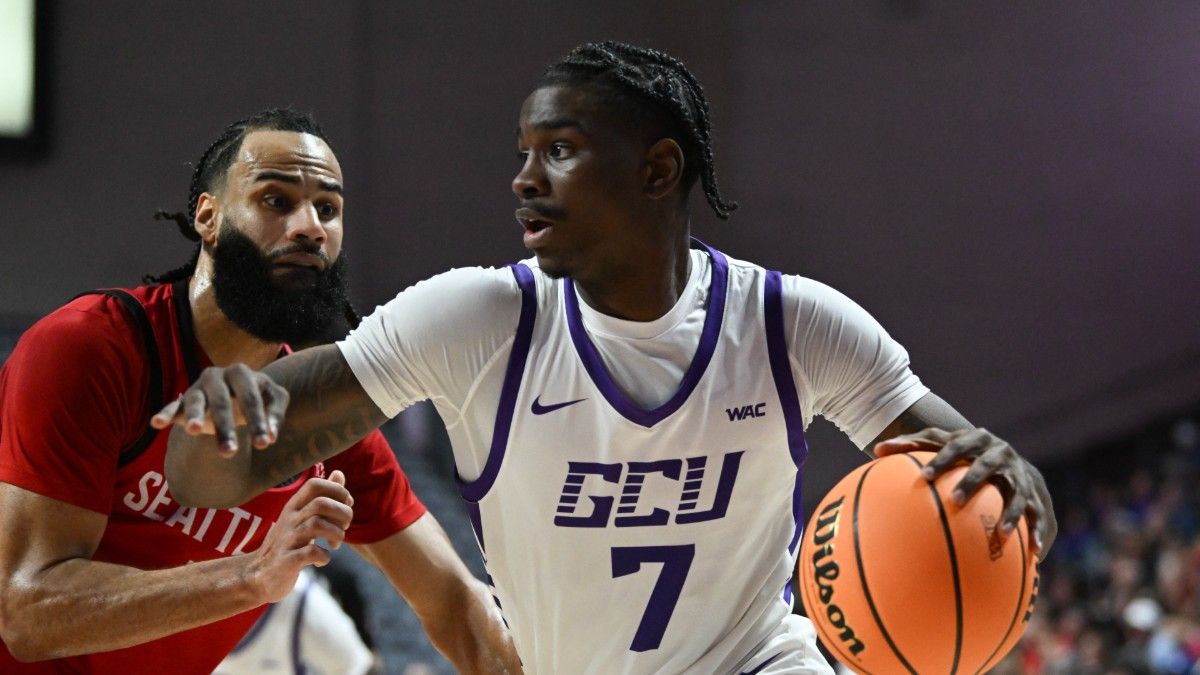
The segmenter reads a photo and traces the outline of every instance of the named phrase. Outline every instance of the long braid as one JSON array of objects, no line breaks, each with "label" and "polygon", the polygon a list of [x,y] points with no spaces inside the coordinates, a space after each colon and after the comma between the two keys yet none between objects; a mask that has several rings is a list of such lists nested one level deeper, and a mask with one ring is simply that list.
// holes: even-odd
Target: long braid
[{"label": "long braid", "polygon": [[154,220],[172,220],[182,235],[189,240],[197,242],[192,255],[184,264],[158,275],[149,274],[143,275],[142,282],[148,284],[167,284],[190,277],[194,274],[201,249],[199,242],[201,237],[193,226],[199,196],[205,191],[202,185],[205,166],[210,165],[210,159],[215,149],[222,144],[228,144],[233,137],[238,136],[240,145],[241,128],[242,120],[226,128],[219,138],[207,148],[194,168],[191,180],[186,212],[168,212],[162,209],[157,210],[154,216]]},{"label": "long braid", "polygon": [[[681,61],[661,51],[610,41],[580,45],[558,63],[549,67],[540,82],[544,85],[565,83],[606,85],[616,93],[635,96],[638,100],[629,101],[636,111],[654,117],[654,112],[667,115],[671,125],[677,128],[678,139],[685,156],[684,182],[686,188],[699,177],[707,202],[719,218],[726,219],[739,205],[722,197],[715,174],[709,106],[701,85]],[[647,111],[647,103],[654,109]]]}]

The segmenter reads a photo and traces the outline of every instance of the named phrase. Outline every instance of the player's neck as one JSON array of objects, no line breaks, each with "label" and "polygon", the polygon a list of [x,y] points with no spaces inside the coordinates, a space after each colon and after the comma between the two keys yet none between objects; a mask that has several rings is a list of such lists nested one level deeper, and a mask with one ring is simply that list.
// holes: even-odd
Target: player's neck
[{"label": "player's neck", "polygon": [[619,273],[606,273],[602,278],[586,279],[573,279],[582,300],[595,310],[607,315],[630,321],[653,321],[668,313],[685,291],[690,272],[690,239],[688,227],[680,228],[667,245],[630,253]]},{"label": "player's neck", "polygon": [[192,277],[188,286],[189,300],[192,312],[195,335],[200,346],[214,366],[226,366],[236,363],[243,363],[254,369],[260,369],[277,358],[281,344],[264,341],[246,332],[231,321],[218,307],[214,288],[208,276],[198,273]]}]

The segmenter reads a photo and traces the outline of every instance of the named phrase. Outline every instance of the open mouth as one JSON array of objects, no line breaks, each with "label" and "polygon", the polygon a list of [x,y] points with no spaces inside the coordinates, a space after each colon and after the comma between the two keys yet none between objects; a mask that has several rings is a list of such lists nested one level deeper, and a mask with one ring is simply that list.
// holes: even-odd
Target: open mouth
[{"label": "open mouth", "polygon": [[533,233],[535,234],[551,226],[553,224],[548,221],[537,219],[527,219],[523,218],[519,220],[526,232]]},{"label": "open mouth", "polygon": [[554,223],[547,215],[542,213],[540,209],[536,209],[528,206],[524,206],[516,210],[514,215],[519,224],[525,229],[527,233],[536,233],[552,226]]}]

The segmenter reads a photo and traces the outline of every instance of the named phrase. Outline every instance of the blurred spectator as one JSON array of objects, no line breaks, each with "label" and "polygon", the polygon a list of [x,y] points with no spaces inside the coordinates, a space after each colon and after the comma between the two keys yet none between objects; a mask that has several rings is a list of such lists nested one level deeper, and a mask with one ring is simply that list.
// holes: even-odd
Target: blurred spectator
[{"label": "blurred spectator", "polygon": [[1124,674],[1158,673],[1200,675],[1200,498],[1196,487],[1200,472],[1200,425],[1187,418],[1148,430],[1130,439],[1097,448],[1069,465],[1048,471],[1048,481],[1059,508],[1062,530],[1049,558],[1040,566],[1043,593],[1021,643],[995,671],[1003,673]]},{"label": "blurred spectator", "polygon": [[259,675],[278,673],[301,675],[363,675],[371,670],[376,660],[359,635],[354,623],[309,567],[299,575],[294,591],[281,601],[269,607],[243,639],[217,668],[213,675]]}]

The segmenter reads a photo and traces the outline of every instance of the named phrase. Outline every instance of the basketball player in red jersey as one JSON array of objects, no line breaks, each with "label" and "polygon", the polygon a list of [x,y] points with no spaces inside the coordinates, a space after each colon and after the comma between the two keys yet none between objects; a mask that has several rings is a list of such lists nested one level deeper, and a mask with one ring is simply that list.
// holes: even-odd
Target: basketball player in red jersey
[{"label": "basketball player in red jersey", "polygon": [[312,118],[289,110],[270,110],[233,124],[207,150],[195,168],[187,215],[177,217],[182,233],[199,243],[193,260],[139,288],[82,295],[31,327],[0,374],[0,673],[210,673],[269,604],[287,595],[303,565],[328,563],[329,553],[313,541],[320,538],[336,549],[344,540],[381,568],[420,617],[434,644],[463,672],[517,672],[519,664],[493,602],[456,555],[443,531],[412,492],[383,436],[375,432],[337,459],[307,468],[247,503],[187,509],[174,501],[163,468],[167,434],[147,430],[146,420],[160,402],[182,393],[203,367],[243,362],[262,367],[296,346],[327,340],[341,316],[356,322],[342,287],[342,174],[336,158]]}]

